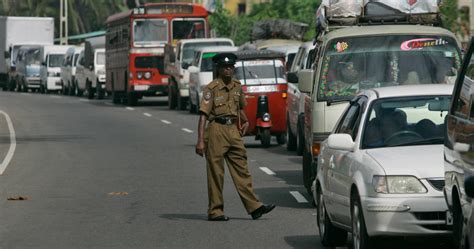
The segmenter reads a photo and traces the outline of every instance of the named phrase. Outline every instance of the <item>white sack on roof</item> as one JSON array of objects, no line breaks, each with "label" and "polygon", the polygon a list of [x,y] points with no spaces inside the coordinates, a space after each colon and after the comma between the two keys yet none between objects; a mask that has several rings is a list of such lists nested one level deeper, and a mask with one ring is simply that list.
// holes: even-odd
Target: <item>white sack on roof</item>
[{"label": "white sack on roof", "polygon": [[334,17],[353,17],[360,16],[363,5],[363,0],[323,0],[321,4],[321,6],[322,6],[326,7],[327,15],[327,16]]}]

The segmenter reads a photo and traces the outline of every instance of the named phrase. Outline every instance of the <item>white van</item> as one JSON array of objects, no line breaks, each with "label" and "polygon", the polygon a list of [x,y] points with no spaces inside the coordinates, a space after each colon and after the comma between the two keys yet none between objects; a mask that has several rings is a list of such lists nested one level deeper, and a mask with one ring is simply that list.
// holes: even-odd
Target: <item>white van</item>
[{"label": "white van", "polygon": [[68,49],[65,55],[63,64],[60,71],[61,77],[62,93],[65,95],[70,95],[70,96],[74,95],[76,90],[75,81],[76,67],[79,60],[78,59],[80,54],[84,48],[79,46],[75,46]]},{"label": "white van", "polygon": [[40,52],[42,60],[40,71],[40,92],[44,93],[48,93],[51,91],[60,91],[62,88],[60,74],[66,52],[72,46],[58,45],[47,45],[42,47]]}]

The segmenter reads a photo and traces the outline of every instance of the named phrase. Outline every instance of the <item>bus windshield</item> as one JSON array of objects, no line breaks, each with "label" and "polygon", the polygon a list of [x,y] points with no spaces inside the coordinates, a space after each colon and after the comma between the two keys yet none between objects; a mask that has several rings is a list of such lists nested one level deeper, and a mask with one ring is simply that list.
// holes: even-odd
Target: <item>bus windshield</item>
[{"label": "bus windshield", "polygon": [[182,19],[176,20],[176,19],[172,21],[172,36],[173,41],[176,41],[182,39],[205,38],[205,23],[204,19]]},{"label": "bus windshield", "polygon": [[133,27],[133,38],[135,46],[145,46],[156,45],[156,43],[168,43],[168,32],[167,23],[168,23],[166,19],[138,19],[134,20]]},{"label": "bus windshield", "polygon": [[416,84],[453,83],[458,69],[461,63],[460,51],[455,40],[449,37],[410,35],[393,35],[389,36],[356,37],[335,39],[329,43],[323,58],[322,67],[318,88],[318,100],[322,101],[339,100],[350,100],[358,91],[371,88],[397,85]]},{"label": "bus windshield", "polygon": [[255,60],[253,61],[242,61],[238,62],[235,66],[235,77],[240,80],[243,85],[253,85],[276,84],[284,84],[286,83],[284,66],[281,60]]}]

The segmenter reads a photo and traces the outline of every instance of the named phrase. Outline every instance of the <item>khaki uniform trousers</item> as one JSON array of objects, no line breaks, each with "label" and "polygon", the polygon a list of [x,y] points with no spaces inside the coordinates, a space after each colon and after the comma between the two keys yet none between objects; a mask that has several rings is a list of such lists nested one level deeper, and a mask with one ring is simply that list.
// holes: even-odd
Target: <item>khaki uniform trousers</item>
[{"label": "khaki uniform trousers", "polygon": [[246,210],[249,214],[258,208],[263,205],[257,198],[253,190],[252,183],[252,178],[248,169],[246,151],[243,142],[236,125],[225,125],[214,122],[210,122],[207,128],[206,135],[207,139],[206,148],[208,190],[209,206],[208,213],[209,217],[215,217],[224,215],[223,191],[224,175],[224,159],[227,164],[230,173],[241,200]]}]

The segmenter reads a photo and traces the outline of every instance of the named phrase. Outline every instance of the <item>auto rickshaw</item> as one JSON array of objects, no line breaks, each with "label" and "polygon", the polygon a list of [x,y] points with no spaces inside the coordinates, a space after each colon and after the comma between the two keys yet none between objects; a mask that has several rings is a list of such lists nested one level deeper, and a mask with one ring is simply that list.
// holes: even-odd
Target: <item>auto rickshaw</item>
[{"label": "auto rickshaw", "polygon": [[234,52],[237,56],[237,60],[234,77],[240,81],[248,104],[244,110],[247,116],[249,123],[249,127],[246,136],[255,136],[256,140],[260,140],[263,147],[270,147],[271,136],[275,136],[279,145],[286,143],[286,126],[287,122],[286,118],[287,98],[287,81],[285,75],[285,54],[266,50],[243,50]]}]

